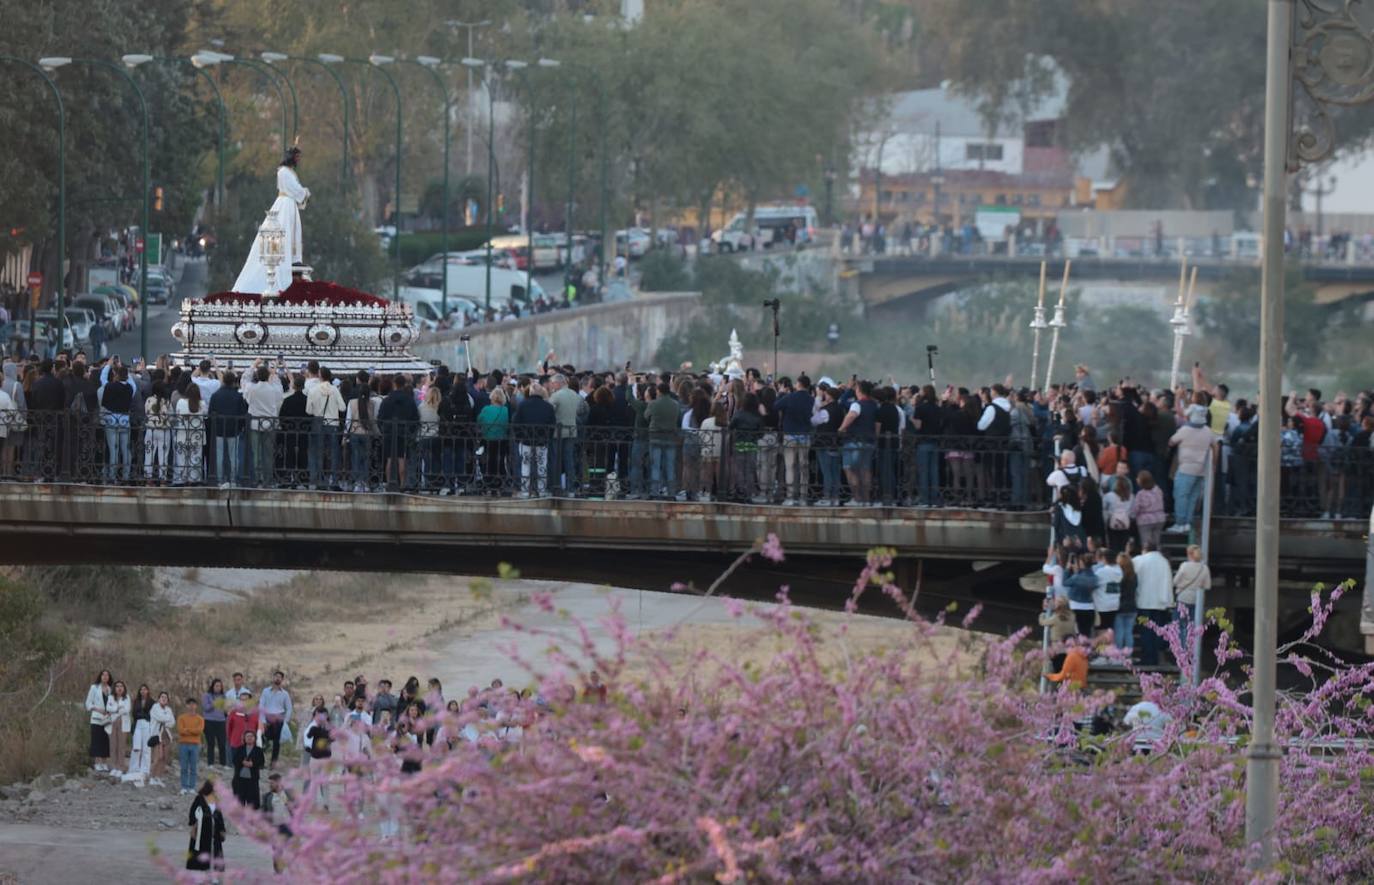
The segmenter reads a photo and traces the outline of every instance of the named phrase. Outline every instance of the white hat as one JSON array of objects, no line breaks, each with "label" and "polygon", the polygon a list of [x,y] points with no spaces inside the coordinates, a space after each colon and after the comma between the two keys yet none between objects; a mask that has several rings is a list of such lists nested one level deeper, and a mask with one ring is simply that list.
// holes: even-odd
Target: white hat
[{"label": "white hat", "polygon": [[836,382],[828,376],[822,376],[817,383],[817,387],[822,385],[833,388],[837,386]]}]

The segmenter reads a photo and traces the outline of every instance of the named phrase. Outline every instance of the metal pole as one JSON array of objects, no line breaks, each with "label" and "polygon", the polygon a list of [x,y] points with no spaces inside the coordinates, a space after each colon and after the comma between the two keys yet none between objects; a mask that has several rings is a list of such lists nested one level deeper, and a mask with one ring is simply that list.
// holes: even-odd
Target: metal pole
[{"label": "metal pole", "polygon": [[571,93],[568,162],[568,192],[565,225],[565,233],[568,251],[567,270],[571,271],[572,256],[576,167],[577,90],[575,84],[575,79],[570,78]]},{"label": "metal pole", "polygon": [[346,191],[348,182],[350,178],[348,155],[350,131],[350,94],[340,75],[328,64],[316,58],[291,56],[290,60],[300,61],[317,65],[324,69],[335,82],[341,95],[342,111],[343,139],[341,150],[341,170],[340,187],[341,191]]},{"label": "metal pole", "polygon": [[1033,332],[1033,359],[1030,377],[1031,386],[1033,386],[1038,375],[1041,339],[1041,333],[1046,326],[1043,303],[1047,285],[1047,261],[1041,261],[1037,303],[1031,325]]},{"label": "metal pole", "polygon": [[[1216,461],[1212,456],[1218,445],[1214,444],[1207,452],[1204,462],[1204,473],[1205,479],[1201,533],[1199,540],[1203,564],[1209,564],[1211,524],[1214,498]],[[1195,688],[1200,683],[1203,648],[1203,625],[1204,621],[1206,588],[1199,586],[1196,590],[1196,599],[1191,623],[1198,628],[1193,643],[1193,664],[1192,683]]]},{"label": "metal pole", "polygon": [[488,121],[488,164],[487,181],[488,185],[486,209],[486,262],[485,285],[485,309],[488,313],[491,309],[492,255],[493,188],[494,162],[494,92],[490,78],[484,74],[483,81],[489,98]]},{"label": "metal pole", "polygon": [[[466,145],[465,174],[470,177],[472,173],[473,155],[473,124],[474,112],[472,68],[468,67],[467,72],[467,106]],[[473,25],[466,25],[468,32],[467,58],[473,57]],[[490,179],[490,169],[488,175]]]},{"label": "metal pole", "polygon": [[241,64],[265,74],[266,78],[278,94],[280,101],[282,119],[281,126],[282,154],[284,155],[289,145],[288,136],[288,110],[286,100],[286,94],[274,74],[281,73],[266,63],[260,62],[255,59],[234,57],[224,61],[230,64]]},{"label": "metal pole", "polygon": [[1294,0],[1269,0],[1268,25],[1264,157],[1264,229],[1261,303],[1258,482],[1255,552],[1254,666],[1252,739],[1247,754],[1246,785],[1246,843],[1259,849],[1250,861],[1253,869],[1270,869],[1276,860],[1274,829],[1277,811],[1280,753],[1274,733],[1277,632],[1281,389],[1283,352],[1284,240],[1292,92],[1291,37],[1295,9]]},{"label": "metal pole", "polygon": [[534,225],[533,206],[535,162],[535,132],[536,120],[534,110],[534,92],[524,69],[518,69],[518,73],[528,101],[527,168],[527,182],[525,200],[525,223],[527,239],[527,272],[526,299],[532,303],[533,277],[534,264],[533,229]]},{"label": "metal pole", "polygon": [[[412,64],[425,70],[431,75],[443,98],[444,135],[442,200],[443,200],[441,241],[442,271],[441,316],[447,320],[448,315],[448,238],[450,227],[450,180],[451,98],[443,79],[433,64],[426,64],[413,60],[401,60],[405,63]],[[398,260],[399,258],[399,238],[398,240]]]},{"label": "metal pole", "polygon": [[147,290],[147,240],[149,235],[150,205],[149,120],[145,95],[138,84],[122,65],[102,59],[72,59],[76,63],[83,63],[106,67],[114,71],[132,87],[139,101],[141,114],[141,153],[143,178],[142,183],[142,215],[140,237],[145,245],[140,251],[140,286],[139,290],[140,312],[140,354],[146,359],[148,355],[147,311],[148,307]]},{"label": "metal pole", "polygon": [[271,83],[276,92],[276,96],[282,101],[282,154],[286,155],[287,142],[286,137],[286,92],[283,91],[282,86],[271,73],[276,69],[255,59],[245,58],[224,58],[225,65],[242,65],[263,74],[266,69],[267,81]]},{"label": "metal pole", "polygon": [[377,64],[365,59],[346,59],[352,63],[363,65],[382,74],[392,89],[396,103],[395,186],[394,211],[396,258],[392,291],[393,297],[399,297],[401,251],[400,247],[401,231],[401,178],[403,123],[403,108],[400,90],[395,80],[382,64]]}]

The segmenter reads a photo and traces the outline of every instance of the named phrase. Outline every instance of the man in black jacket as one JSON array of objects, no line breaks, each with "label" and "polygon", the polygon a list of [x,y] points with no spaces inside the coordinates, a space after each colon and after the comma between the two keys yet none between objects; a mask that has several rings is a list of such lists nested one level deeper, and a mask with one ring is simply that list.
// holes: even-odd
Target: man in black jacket
[{"label": "man in black jacket", "polygon": [[233,371],[225,371],[220,380],[220,386],[210,398],[208,412],[210,419],[210,430],[214,445],[216,469],[221,488],[230,488],[239,479],[240,449],[248,406],[238,387],[238,378]]},{"label": "man in black jacket", "polygon": [[513,435],[519,447],[521,476],[519,497],[544,496],[548,474],[548,447],[556,420],[555,408],[547,401],[544,388],[536,382],[529,387],[529,393],[516,409],[513,419]]},{"label": "man in black jacket", "polygon": [[59,461],[57,455],[64,451],[66,425],[64,390],[61,380],[55,375],[53,361],[45,358],[39,365],[39,376],[26,396],[28,437],[33,443],[31,450],[35,459],[34,472],[43,479],[50,480],[57,476]]},{"label": "man in black jacket", "polygon": [[384,464],[383,480],[391,491],[390,479],[394,465],[396,480],[396,489],[404,489],[406,482],[406,459],[418,433],[420,418],[413,392],[405,375],[397,373],[393,378],[393,391],[384,398],[378,410],[377,418],[381,428]]},{"label": "man in black jacket", "polygon": [[307,410],[307,397],[304,391],[305,379],[303,375],[296,374],[291,377],[291,391],[284,397],[280,411],[280,426],[277,451],[283,460],[281,466],[288,483],[301,488],[305,482],[308,459],[308,444],[310,428],[310,420]]}]

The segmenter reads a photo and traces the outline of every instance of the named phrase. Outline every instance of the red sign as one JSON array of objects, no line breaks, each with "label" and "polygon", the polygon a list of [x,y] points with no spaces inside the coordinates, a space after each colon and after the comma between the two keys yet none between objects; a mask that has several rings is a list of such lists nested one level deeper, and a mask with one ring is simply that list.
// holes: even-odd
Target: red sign
[{"label": "red sign", "polygon": [[43,281],[43,276],[41,272],[35,271],[28,272],[27,281],[28,285],[32,287],[37,287],[42,285]]},{"label": "red sign", "polygon": [[143,239],[140,238],[136,240],[135,248],[137,253],[141,254],[144,252],[145,244]]}]

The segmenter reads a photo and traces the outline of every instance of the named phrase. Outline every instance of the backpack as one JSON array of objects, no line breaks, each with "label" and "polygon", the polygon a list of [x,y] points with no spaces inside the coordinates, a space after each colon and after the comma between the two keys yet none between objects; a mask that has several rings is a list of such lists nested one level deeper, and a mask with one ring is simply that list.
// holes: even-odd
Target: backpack
[{"label": "backpack", "polygon": [[1120,531],[1129,530],[1131,522],[1130,515],[1130,507],[1129,502],[1123,501],[1119,501],[1111,507],[1108,522],[1108,528],[1113,530]]}]

